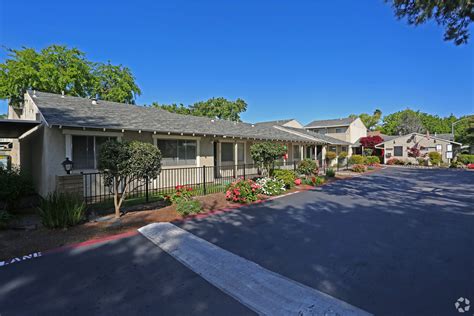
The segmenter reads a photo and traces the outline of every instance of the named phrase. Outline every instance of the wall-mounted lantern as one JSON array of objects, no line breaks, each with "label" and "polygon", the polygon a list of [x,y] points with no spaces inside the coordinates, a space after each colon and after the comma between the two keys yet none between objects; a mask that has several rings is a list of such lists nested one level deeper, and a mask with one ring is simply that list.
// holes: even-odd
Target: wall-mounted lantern
[{"label": "wall-mounted lantern", "polygon": [[67,156],[66,159],[61,163],[63,167],[67,174],[70,174],[72,169],[73,169],[73,163]]}]

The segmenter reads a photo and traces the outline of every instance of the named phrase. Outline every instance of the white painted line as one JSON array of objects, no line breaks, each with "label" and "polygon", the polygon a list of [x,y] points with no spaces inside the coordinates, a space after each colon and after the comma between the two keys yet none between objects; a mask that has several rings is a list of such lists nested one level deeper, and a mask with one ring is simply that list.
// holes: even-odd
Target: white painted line
[{"label": "white painted line", "polygon": [[252,310],[263,315],[370,315],[369,313],[333,297],[268,270],[250,261],[231,253],[192,234],[170,223],[154,223],[138,229],[140,233],[183,264],[215,286]]},{"label": "white painted line", "polygon": [[36,252],[34,253],[22,256],[9,259],[4,261],[0,261],[0,267],[4,267],[8,265],[20,262],[26,260],[30,260],[36,258],[38,258],[42,256],[42,253],[40,252]]}]

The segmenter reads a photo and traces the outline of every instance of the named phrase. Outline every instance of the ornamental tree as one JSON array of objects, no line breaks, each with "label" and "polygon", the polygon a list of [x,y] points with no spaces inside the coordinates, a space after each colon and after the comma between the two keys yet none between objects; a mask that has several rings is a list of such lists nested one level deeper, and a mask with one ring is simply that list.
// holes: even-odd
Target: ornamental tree
[{"label": "ornamental tree", "polygon": [[282,157],[287,151],[287,147],[284,145],[271,142],[262,142],[254,144],[250,147],[251,156],[254,162],[265,169],[269,175],[274,162],[278,159]]},{"label": "ornamental tree", "polygon": [[109,186],[113,186],[114,198],[115,216],[120,218],[120,208],[130,188],[132,181],[139,179],[144,179],[148,182],[148,179],[157,177],[160,173],[161,169],[161,153],[159,149],[151,144],[137,141],[129,142],[119,142],[115,140],[107,140],[101,147],[99,153],[98,166],[100,171],[104,172],[105,183]]},{"label": "ornamental tree", "polygon": [[375,148],[376,145],[381,143],[383,142],[383,138],[382,137],[378,135],[373,135],[375,136],[369,136],[360,138],[360,142],[363,147],[366,148]]}]

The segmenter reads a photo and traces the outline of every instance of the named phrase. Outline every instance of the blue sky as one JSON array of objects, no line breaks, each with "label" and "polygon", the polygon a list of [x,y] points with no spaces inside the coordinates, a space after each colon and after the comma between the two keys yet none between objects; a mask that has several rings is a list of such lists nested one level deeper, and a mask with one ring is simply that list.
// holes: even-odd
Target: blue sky
[{"label": "blue sky", "polygon": [[[88,59],[126,65],[131,68],[143,93],[138,99],[139,104],[154,102],[188,104],[213,97],[242,98],[248,102],[248,110],[242,117],[248,122],[294,117],[305,123],[315,119],[343,117],[352,113],[371,112],[378,107],[386,114],[408,107],[439,115],[461,115],[474,113],[473,45],[457,46],[442,39],[443,29],[432,23],[415,28],[395,19],[391,8],[381,0],[355,1],[282,1],[278,0],[258,1],[244,0],[234,1],[212,0],[192,1],[116,1],[108,3],[103,1],[13,1],[0,0],[0,44],[12,48],[27,46],[39,49],[50,44],[64,44],[77,47],[87,53]],[[0,113],[6,111],[6,102],[1,102]],[[4,51],[0,56],[0,62],[6,60]]]}]

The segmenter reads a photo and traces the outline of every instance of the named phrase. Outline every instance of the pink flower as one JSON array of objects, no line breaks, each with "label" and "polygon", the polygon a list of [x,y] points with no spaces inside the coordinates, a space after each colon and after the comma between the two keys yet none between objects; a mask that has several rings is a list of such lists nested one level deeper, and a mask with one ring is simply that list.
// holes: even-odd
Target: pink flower
[{"label": "pink flower", "polygon": [[295,185],[300,185],[301,183],[301,179],[297,178],[299,179],[295,179],[294,181]]}]

